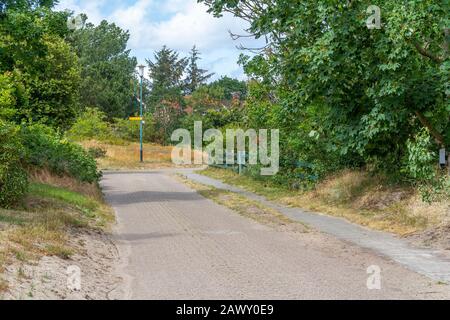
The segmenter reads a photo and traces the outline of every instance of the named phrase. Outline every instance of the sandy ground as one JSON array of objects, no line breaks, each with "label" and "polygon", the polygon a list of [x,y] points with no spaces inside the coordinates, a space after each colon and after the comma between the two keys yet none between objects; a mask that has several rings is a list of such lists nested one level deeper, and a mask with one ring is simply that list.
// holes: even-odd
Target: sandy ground
[{"label": "sandy ground", "polygon": [[[76,248],[77,253],[68,260],[64,260],[58,257],[45,257],[33,264],[21,264],[17,262],[7,267],[3,276],[9,283],[9,289],[1,298],[7,300],[103,300],[110,299],[109,294],[123,280],[115,274],[115,267],[119,260],[118,252],[109,235],[99,232],[78,230],[71,233],[70,246]],[[68,273],[73,266],[78,267],[81,273],[79,291],[77,279],[73,277],[75,273]]]},{"label": "sandy ground", "polygon": [[[125,281],[114,293],[114,298],[121,299],[450,299],[449,286],[437,283],[373,252],[315,231],[307,232],[292,232],[270,228],[202,197],[185,185],[163,172],[105,174],[102,184],[108,201],[114,208],[117,214],[118,226],[115,236],[122,257],[119,271]],[[376,266],[380,271],[380,290],[367,288],[369,278],[368,268]]]},{"label": "sandy ground", "polygon": [[414,243],[419,246],[428,248],[432,248],[440,250],[444,250],[447,251],[447,255],[450,259],[450,223],[442,226],[437,227],[421,232],[416,233],[408,236],[406,238]]}]

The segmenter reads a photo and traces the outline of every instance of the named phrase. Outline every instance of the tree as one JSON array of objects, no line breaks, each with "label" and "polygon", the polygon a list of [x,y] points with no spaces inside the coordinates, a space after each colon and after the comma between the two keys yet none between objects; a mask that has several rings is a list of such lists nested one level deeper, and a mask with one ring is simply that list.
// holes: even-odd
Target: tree
[{"label": "tree", "polygon": [[14,109],[14,113],[8,112],[9,119],[17,122],[28,121],[37,121],[63,129],[68,127],[74,119],[77,112],[78,85],[80,81],[78,59],[71,47],[62,39],[68,32],[66,24],[68,13],[54,12],[50,9],[53,2],[49,1],[7,1],[0,22],[0,72],[12,81],[13,88],[9,90],[12,99],[8,109]]},{"label": "tree", "polygon": [[30,10],[34,8],[44,7],[48,8],[52,8],[58,1],[54,0],[3,0],[0,4],[0,13],[3,13],[7,11],[5,10]]},{"label": "tree", "polygon": [[163,45],[163,48],[154,54],[154,62],[149,59],[146,60],[149,68],[149,76],[151,80],[151,92],[150,96],[151,106],[164,100],[172,101],[172,102],[181,100],[183,87],[183,75],[189,60],[185,58],[179,58],[179,54]]},{"label": "tree", "polygon": [[183,112],[183,101],[182,97],[184,86],[183,75],[189,60],[185,58],[179,58],[179,54],[163,45],[163,48],[154,54],[154,61],[147,59],[149,70],[149,75],[151,83],[151,91],[146,103],[149,105],[155,117],[155,128],[159,135],[157,138],[159,142],[164,143],[169,140],[171,132],[178,126],[179,119]]},{"label": "tree", "polygon": [[242,58],[247,73],[259,81],[271,87],[268,94],[277,118],[282,119],[280,124],[290,123],[293,128],[297,124],[312,120],[310,111],[312,106],[323,106],[326,111],[321,124],[332,142],[329,148],[348,158],[364,157],[365,163],[382,167],[390,171],[397,171],[406,150],[406,142],[425,126],[432,135],[437,145],[448,145],[450,137],[449,110],[447,105],[449,60],[448,2],[411,0],[405,1],[378,1],[377,5],[382,9],[382,28],[373,30],[367,28],[366,21],[369,16],[366,12],[371,1],[309,0],[282,1],[252,0],[199,0],[210,6],[210,12],[218,16],[225,12],[229,12],[251,23],[246,33],[267,39],[267,44],[256,52],[256,56]]},{"label": "tree", "polygon": [[29,99],[29,105],[18,108],[17,114],[31,122],[40,122],[56,128],[67,129],[75,119],[79,109],[78,99],[79,95],[79,88],[81,80],[80,75],[80,67],[78,62],[78,58],[70,46],[62,39],[56,36],[49,36],[45,38],[44,42],[47,47],[48,53],[45,57],[35,61],[35,65],[41,65],[42,69],[37,73],[23,73],[23,80],[28,85]]},{"label": "tree", "polygon": [[188,113],[194,113],[200,115],[204,114],[211,109],[220,112],[227,110],[237,109],[233,107],[240,107],[246,96],[247,91],[245,82],[227,77],[222,77],[222,78],[211,83],[199,86],[192,94],[185,96],[184,100],[186,105],[185,111]]},{"label": "tree", "polygon": [[188,94],[192,94],[199,86],[203,84],[214,75],[214,73],[210,73],[206,70],[199,68],[197,63],[201,58],[198,50],[195,45],[191,50],[191,54],[189,58],[189,63],[186,71],[187,73],[185,93]]},{"label": "tree", "polygon": [[209,84],[210,89],[218,89],[223,90],[223,98],[230,101],[234,97],[239,96],[239,100],[244,100],[246,96],[247,92],[247,84],[243,81],[231,78],[227,76],[224,76],[219,79]]},{"label": "tree", "polygon": [[82,80],[80,94],[80,104],[84,107],[95,107],[105,112],[110,120],[117,117],[122,118],[127,116],[127,109],[130,103],[130,98],[133,94],[132,80],[135,78],[135,70],[137,63],[136,58],[130,56],[130,50],[126,50],[129,37],[129,32],[123,30],[114,24],[103,20],[97,27],[92,24],[88,24],[83,28],[74,32],[70,40],[80,58]]}]

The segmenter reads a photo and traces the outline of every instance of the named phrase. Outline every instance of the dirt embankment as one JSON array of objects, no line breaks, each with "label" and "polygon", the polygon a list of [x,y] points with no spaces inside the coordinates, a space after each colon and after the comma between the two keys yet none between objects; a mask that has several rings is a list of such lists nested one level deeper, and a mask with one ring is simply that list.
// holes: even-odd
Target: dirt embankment
[{"label": "dirt embankment", "polygon": [[47,172],[33,172],[29,192],[27,199],[16,207],[8,210],[0,209],[0,299],[14,300],[37,299],[110,299],[109,293],[117,286],[121,279],[114,274],[119,260],[117,249],[113,243],[110,229],[115,219],[112,209],[104,203],[102,194],[97,184],[84,184],[67,177],[56,177]]},{"label": "dirt embankment", "polygon": [[[69,259],[63,259],[57,256],[45,256],[35,263],[24,264],[16,262],[6,267],[3,278],[8,282],[8,290],[4,293],[2,298],[8,300],[87,300],[103,300],[110,299],[109,295],[117,286],[121,280],[115,273],[115,266],[119,258],[116,247],[111,241],[109,235],[99,231],[77,230],[71,230],[69,246],[77,252]],[[78,269],[81,277],[77,278]]]}]

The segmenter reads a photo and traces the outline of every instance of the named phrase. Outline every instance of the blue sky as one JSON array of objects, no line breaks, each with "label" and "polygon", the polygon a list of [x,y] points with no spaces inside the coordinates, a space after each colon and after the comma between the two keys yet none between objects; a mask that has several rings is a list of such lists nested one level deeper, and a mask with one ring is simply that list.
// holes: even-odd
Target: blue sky
[{"label": "blue sky", "polygon": [[180,56],[186,56],[194,44],[198,47],[202,54],[201,67],[216,73],[216,78],[223,75],[244,79],[242,68],[236,63],[241,51],[236,48],[237,45],[242,44],[252,47],[257,47],[261,41],[246,39],[244,43],[232,40],[229,35],[228,30],[239,34],[246,26],[245,22],[226,14],[223,18],[218,19],[207,13],[207,8],[195,0],[61,0],[56,9],[63,10],[68,9],[73,10],[76,14],[83,13],[87,14],[90,22],[97,24],[104,19],[115,23],[125,30],[129,30],[131,35],[129,46],[133,55],[137,57],[140,63],[144,63],[146,58],[152,58],[154,51],[165,45],[180,52]]}]

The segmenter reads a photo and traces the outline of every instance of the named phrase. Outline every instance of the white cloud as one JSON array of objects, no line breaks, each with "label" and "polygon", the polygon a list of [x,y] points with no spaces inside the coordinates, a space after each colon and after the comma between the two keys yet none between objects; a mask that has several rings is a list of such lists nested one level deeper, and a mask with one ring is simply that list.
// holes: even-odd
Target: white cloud
[{"label": "white cloud", "polygon": [[[63,0],[57,7],[61,9],[68,8],[78,13],[83,12],[89,16],[89,21],[97,24],[103,19],[114,22],[122,28],[130,31],[129,47],[141,63],[146,58],[153,58],[153,52],[165,45],[180,52],[181,55],[187,55],[192,46],[196,45],[202,53],[202,66],[208,68],[218,76],[222,75],[237,76],[243,77],[241,68],[236,64],[240,52],[236,47],[239,43],[232,40],[228,34],[228,30],[239,33],[247,26],[242,20],[226,15],[219,19],[207,13],[207,8],[202,4],[198,4],[196,0],[139,0],[128,6],[118,5],[105,15],[104,5],[109,5],[103,0],[90,1],[86,0]],[[248,40],[250,46],[257,46],[255,40]]]},{"label": "white cloud", "polygon": [[68,9],[73,11],[77,14],[83,13],[87,14],[89,18],[89,22],[96,24],[100,23],[105,17],[103,15],[100,9],[105,3],[105,0],[98,0],[94,1],[84,0],[63,0],[57,5],[56,9],[63,10]]}]

